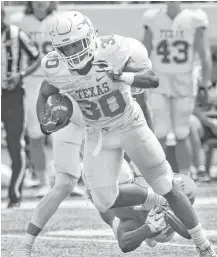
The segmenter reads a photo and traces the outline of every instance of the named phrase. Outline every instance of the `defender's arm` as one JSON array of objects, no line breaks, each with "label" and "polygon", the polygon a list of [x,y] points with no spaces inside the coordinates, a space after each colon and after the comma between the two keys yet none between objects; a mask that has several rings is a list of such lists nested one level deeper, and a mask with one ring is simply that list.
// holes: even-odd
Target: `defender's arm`
[{"label": "defender's arm", "polygon": [[208,40],[207,29],[203,27],[200,27],[196,29],[195,40],[194,45],[195,43],[195,49],[198,53],[200,57],[202,68],[202,77],[203,81],[202,82],[202,86],[209,88],[211,85],[211,79],[212,67],[211,54]]},{"label": "defender's arm", "polygon": [[123,74],[121,76],[121,80],[122,80],[129,84],[130,86],[140,88],[146,89],[149,88],[157,88],[159,85],[159,81],[157,77],[153,71],[145,64],[141,64],[135,61],[134,61],[132,57],[130,57],[123,70]]}]

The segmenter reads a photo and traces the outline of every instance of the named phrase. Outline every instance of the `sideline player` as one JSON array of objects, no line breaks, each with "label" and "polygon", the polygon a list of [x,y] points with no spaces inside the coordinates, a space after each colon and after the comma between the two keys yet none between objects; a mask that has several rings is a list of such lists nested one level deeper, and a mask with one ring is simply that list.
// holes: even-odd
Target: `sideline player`
[{"label": "sideline player", "polygon": [[158,86],[158,80],[150,68],[150,62],[145,48],[137,40],[116,35],[111,35],[97,38],[91,22],[87,17],[78,12],[69,12],[57,17],[53,25],[52,38],[55,51],[48,54],[42,61],[42,67],[46,79],[42,84],[37,105],[38,118],[41,124],[41,128],[45,133],[51,129],[47,124],[53,123],[53,132],[59,129],[58,124],[53,121],[44,107],[49,96],[60,91],[71,97],[80,105],[87,128],[84,150],[84,166],[85,174],[95,206],[103,213],[111,208],[144,204],[144,195],[138,195],[138,191],[128,187],[118,189],[117,182],[124,150],[139,169],[156,193],[163,195],[167,200],[171,208],[187,228],[189,233],[197,247],[200,256],[216,256],[199,223],[190,202],[174,182],[170,166],[166,160],[163,150],[153,133],[148,127],[139,105],[132,99],[131,86],[141,88],[153,88]]},{"label": "sideline player", "polygon": [[[37,100],[37,96],[43,79],[43,75],[40,67],[24,81],[26,92],[27,127],[29,139],[30,161],[34,168],[38,178],[40,182],[40,187],[36,194],[36,196],[40,197],[45,195],[49,191],[50,187],[46,170],[45,138],[45,137],[41,131],[39,126],[35,109],[36,104]],[[26,1],[24,11],[20,12],[17,12],[10,17],[10,22],[18,26],[29,34],[34,41],[38,44],[42,58],[49,52],[53,50],[52,44],[50,39],[50,35],[52,20],[56,11],[56,1]]]},{"label": "sideline player", "polygon": [[[169,210],[165,203],[163,207],[159,205],[154,207],[150,212],[145,211],[142,206],[116,208],[109,210],[104,213],[99,213],[104,222],[108,224],[112,228],[120,248],[124,253],[132,251],[139,247],[144,240],[148,246],[152,247],[156,246],[158,242],[163,243],[171,241],[175,233],[175,231],[185,238],[190,239],[190,236],[185,227],[175,215]],[[188,197],[192,204],[195,200],[196,194],[196,186],[192,179],[182,174],[175,174],[174,179],[175,181]],[[149,186],[144,179],[134,174],[133,177],[130,167],[125,165],[121,170],[119,177],[119,184],[135,183],[143,188],[147,187],[151,190]],[[91,193],[87,190],[89,199],[91,199]],[[173,228],[168,224],[172,224]]]},{"label": "sideline player", "polygon": [[[196,53],[198,53],[202,67],[202,87],[208,90],[211,85],[211,57],[207,34],[208,18],[204,11],[198,10],[181,9],[180,2],[166,2],[166,10],[156,9],[150,9],[145,12],[143,18],[143,22],[145,31],[143,42],[149,53],[152,61],[153,69],[159,79],[160,85],[156,90],[152,90],[150,97],[150,102],[153,112],[153,118],[155,133],[164,149],[166,147],[165,143],[168,135],[168,145],[169,140],[176,144],[175,149],[175,155],[179,169],[182,174],[189,175],[191,162],[190,146],[189,141],[190,124],[189,119],[193,111],[197,89],[196,80],[193,75],[194,71]],[[168,156],[169,160],[173,157]]]}]

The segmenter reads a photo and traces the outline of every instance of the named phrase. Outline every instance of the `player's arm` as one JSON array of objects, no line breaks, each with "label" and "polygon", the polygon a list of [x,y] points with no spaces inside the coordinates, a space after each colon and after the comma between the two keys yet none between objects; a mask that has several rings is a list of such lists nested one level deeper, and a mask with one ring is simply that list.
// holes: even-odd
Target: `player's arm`
[{"label": "player's arm", "polygon": [[38,47],[36,45],[29,36],[29,35],[24,32],[25,31],[20,30],[19,33],[19,41],[21,49],[21,51],[24,51],[27,55],[29,59],[30,63],[26,69],[22,71],[21,72],[21,76],[23,77],[27,76],[35,71],[40,65],[41,58],[40,55]]},{"label": "player's arm", "polygon": [[[123,82],[124,81],[132,87],[140,88],[144,89],[153,88],[157,88],[159,85],[159,81],[157,77],[150,67],[147,66],[147,64],[143,64],[136,61],[133,57],[130,57],[122,71],[123,72],[120,78]],[[142,52],[139,54],[143,54]]]},{"label": "player's arm", "polygon": [[143,224],[141,227],[140,224],[136,219],[120,219],[120,223],[117,229],[117,238],[119,245],[119,246],[124,253],[128,252],[133,251],[138,248],[145,239],[155,237],[158,233],[159,232],[156,233],[152,232],[147,224]]},{"label": "player's arm", "polygon": [[152,49],[152,45],[153,35],[151,30],[148,25],[144,25],[144,34],[142,42],[146,48],[149,56],[150,56]]},{"label": "player's arm", "polygon": [[148,125],[150,129],[154,132],[154,128],[152,119],[151,114],[150,108],[147,102],[147,92],[144,92],[144,93],[136,95],[135,97],[137,102],[138,102],[141,108],[146,119]]},{"label": "player's arm", "polygon": [[200,27],[196,28],[196,30],[194,42],[195,49],[198,53],[201,61],[202,69],[202,81],[201,83],[204,88],[205,86],[205,89],[210,89],[208,88],[212,85],[211,80],[212,67],[211,54],[209,45],[207,28],[206,27],[201,25]]}]

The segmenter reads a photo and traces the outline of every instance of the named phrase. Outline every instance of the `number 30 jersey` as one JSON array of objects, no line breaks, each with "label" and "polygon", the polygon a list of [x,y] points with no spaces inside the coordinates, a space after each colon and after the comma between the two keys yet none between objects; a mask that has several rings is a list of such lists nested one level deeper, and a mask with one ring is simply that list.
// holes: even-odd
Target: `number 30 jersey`
[{"label": "number 30 jersey", "polygon": [[[93,65],[87,75],[79,75],[76,71],[70,70],[59,60],[55,50],[43,58],[41,63],[45,78],[48,82],[58,88],[62,93],[66,93],[72,97],[78,104],[83,114],[84,119],[87,125],[99,129],[104,129],[108,130],[115,129],[128,124],[133,120],[137,113],[137,108],[134,103],[131,92],[131,87],[125,83],[121,82],[114,82],[107,76],[105,72],[96,72],[100,67]],[[122,70],[129,59],[131,57],[135,62],[149,66],[150,64],[146,48],[137,40],[130,38],[126,38],[116,35],[109,36],[104,36],[97,39],[97,49],[94,56],[94,61],[104,60],[115,69],[118,70]]]},{"label": "number 30 jersey", "polygon": [[[152,34],[152,50],[151,57],[153,68],[159,75],[159,80],[166,73],[169,81],[162,79],[161,84],[158,90],[161,90],[166,87],[171,83],[175,84],[174,89],[178,89],[177,94],[190,94],[194,92],[187,91],[189,86],[192,91],[193,84],[192,77],[195,59],[195,53],[194,44],[196,29],[200,27],[207,28],[208,26],[208,16],[201,10],[193,10],[185,9],[178,14],[174,19],[171,19],[164,10],[158,9],[152,9],[145,12],[143,16],[143,24],[151,30]],[[191,85],[188,85],[190,81]]]},{"label": "number 30 jersey", "polygon": [[[50,33],[52,26],[52,21],[54,16],[56,12],[55,11],[50,14],[46,16],[43,20],[39,20],[34,14],[25,15],[24,13],[17,13],[13,14],[10,18],[10,22],[13,24],[17,25],[19,27],[31,36],[32,40],[36,42],[39,47],[40,53],[43,57],[44,56],[49,52],[53,50]],[[32,74],[31,75],[33,76],[42,77],[43,75],[41,71],[40,67]]]}]

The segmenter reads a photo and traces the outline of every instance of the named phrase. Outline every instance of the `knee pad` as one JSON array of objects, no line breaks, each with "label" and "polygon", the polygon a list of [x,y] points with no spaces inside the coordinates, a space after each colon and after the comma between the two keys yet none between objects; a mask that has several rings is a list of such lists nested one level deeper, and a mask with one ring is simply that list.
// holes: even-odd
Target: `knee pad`
[{"label": "knee pad", "polygon": [[90,192],[91,192],[92,199],[95,206],[101,213],[105,212],[112,207],[117,197],[119,192],[117,183],[116,185],[112,185],[109,187],[102,187],[92,188]]},{"label": "knee pad", "polygon": [[167,160],[164,160],[163,162],[153,167],[149,168],[148,176],[146,178],[147,181],[152,188],[156,194],[163,195],[164,195],[171,191],[172,188],[173,174],[171,167]]}]

